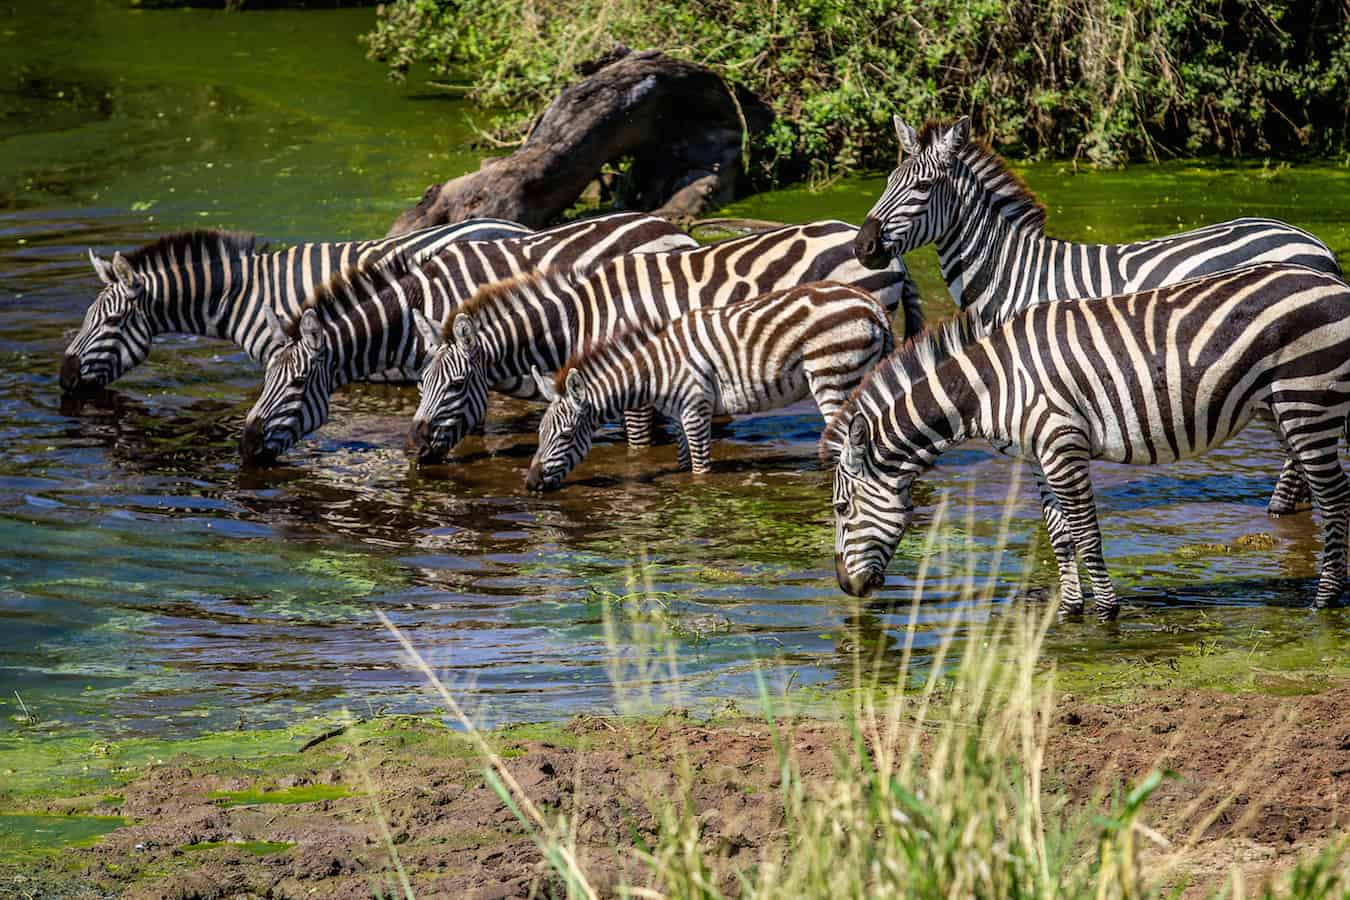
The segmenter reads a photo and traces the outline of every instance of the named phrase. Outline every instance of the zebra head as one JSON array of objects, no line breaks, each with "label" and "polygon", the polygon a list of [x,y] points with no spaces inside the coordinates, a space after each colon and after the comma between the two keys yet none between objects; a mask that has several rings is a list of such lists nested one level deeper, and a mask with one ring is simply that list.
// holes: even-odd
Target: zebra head
[{"label": "zebra head", "polygon": [[333,354],[315,309],[306,309],[299,319],[297,336],[293,336],[269,307],[263,309],[278,347],[268,359],[263,384],[258,399],[246,417],[239,450],[246,465],[269,466],[294,443],[326,422],[334,376],[332,364]]},{"label": "zebra head", "polygon": [[60,372],[60,385],[66,393],[98,389],[106,386],[143,361],[149,354],[154,333],[144,302],[147,292],[147,282],[118,251],[110,262],[99,257],[91,249],[88,256],[104,286],[87,311],[79,331],[66,349]]},{"label": "zebra head", "polygon": [[866,417],[859,411],[852,416],[836,465],[833,488],[833,507],[835,515],[835,571],[840,588],[852,596],[865,596],[885,583],[884,573],[901,539],[910,526],[914,511],[911,490],[917,471],[903,471],[897,476],[883,472],[873,459]]},{"label": "zebra head", "polygon": [[437,463],[471,431],[478,427],[485,419],[488,396],[486,361],[476,320],[471,314],[459,314],[453,321],[451,341],[419,310],[413,310],[413,317],[420,335],[431,353],[419,380],[420,400],[407,441],[407,452],[415,455],[419,463]]},{"label": "zebra head", "polygon": [[552,491],[560,487],[563,480],[588,454],[599,423],[598,409],[587,397],[584,377],[574,368],[567,372],[562,394],[556,392],[552,383],[536,369],[532,371],[538,390],[550,404],[539,425],[539,443],[527,473],[526,486],[529,491]]},{"label": "zebra head", "polygon": [[855,239],[854,250],[856,258],[868,268],[883,269],[896,257],[932,242],[949,230],[956,215],[956,196],[950,173],[953,161],[970,140],[970,117],[963,117],[950,125],[929,127],[922,135],[897,117],[893,118],[904,160],[890,175],[885,189],[870,211]]}]

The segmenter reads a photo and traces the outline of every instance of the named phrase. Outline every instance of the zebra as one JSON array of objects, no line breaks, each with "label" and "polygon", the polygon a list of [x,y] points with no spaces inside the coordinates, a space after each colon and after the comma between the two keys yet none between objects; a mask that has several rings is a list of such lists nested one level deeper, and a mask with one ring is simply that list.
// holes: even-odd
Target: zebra
[{"label": "zebra", "polygon": [[821,439],[821,462],[834,466],[835,571],[842,590],[861,597],[884,583],[884,570],[913,518],[912,483],[943,451],[973,437],[985,438],[1000,452],[1029,463],[1039,489],[1044,518],[1058,565],[1063,615],[1081,613],[1083,603],[1075,552],[1089,572],[1098,617],[1112,619],[1119,608],[1106,567],[1089,473],[1089,459],[1151,465],[1201,455],[1241,430],[1262,406],[1272,411],[1281,441],[1310,488],[1323,518],[1324,546],[1314,604],[1320,607],[1338,602],[1344,585],[1350,487],[1338,457],[1350,403],[1350,288],[1334,276],[1296,265],[1269,262],[1138,293],[1032,306],[998,326],[970,311],[906,344],[878,366],[834,418]]},{"label": "zebra", "polygon": [[766,411],[812,396],[828,422],[868,371],[893,349],[890,315],[872,295],[856,287],[832,282],[813,282],[725,306],[690,311],[662,327],[623,329],[577,353],[551,381],[534,369],[532,375],[549,406],[539,426],[539,444],[525,480],[529,491],[553,491],[588,453],[597,427],[629,409],[653,407],[680,424],[680,465],[698,475],[709,471],[712,416]]},{"label": "zebra", "polygon": [[[1124,244],[1081,244],[1045,235],[1045,207],[1001,158],[980,142],[971,141],[968,116],[949,124],[929,122],[919,131],[893,118],[904,160],[890,175],[886,188],[865,219],[854,246],[859,260],[872,267],[885,267],[892,257],[935,243],[945,283],[959,307],[996,322],[1039,302],[1115,295],[1145,290],[1257,262],[1295,262],[1339,277],[1343,274],[1332,251],[1316,237],[1287,223],[1267,218],[1240,218],[1153,240]],[[1290,514],[1311,498],[1292,461],[1286,461],[1267,508],[1272,515]]]},{"label": "zebra", "polygon": [[[434,348],[419,383],[421,398],[407,442],[421,462],[436,462],[485,419],[488,387],[506,379],[529,378],[532,367],[554,373],[578,347],[606,336],[625,323],[665,323],[691,309],[722,306],[803,283],[828,280],[851,285],[874,294],[889,313],[903,307],[907,329],[922,327],[918,292],[900,259],[878,273],[867,269],[854,260],[851,247],[857,228],[841,221],[825,221],[770,230],[693,249],[612,259],[590,271],[528,275],[486,288],[460,311],[452,327],[443,329],[418,318],[423,341]],[[624,417],[631,445],[649,443],[650,413]]]},{"label": "zebra", "polygon": [[459,240],[492,240],[531,234],[527,227],[500,219],[477,219],[458,224],[428,228],[392,238],[354,242],[310,243],[270,252],[258,246],[253,234],[215,230],[197,230],[166,235],[124,256],[119,250],[106,260],[89,248],[88,255],[102,286],[65,352],[58,379],[64,392],[74,394],[105,388],[146,359],[156,334],[183,333],[227,339],[239,346],[257,363],[263,365],[275,347],[262,310],[269,309],[286,316],[298,315],[306,295],[338,271],[397,249],[420,261]]},{"label": "zebra", "polygon": [[[578,221],[517,238],[493,242],[457,242],[416,266],[408,253],[388,253],[333,276],[309,295],[298,315],[285,323],[277,315],[268,318],[271,341],[279,348],[268,361],[260,395],[246,418],[239,449],[249,465],[269,465],[295,442],[326,422],[331,392],[343,385],[388,370],[415,374],[423,364],[426,349],[408,319],[411,311],[444,319],[479,288],[523,271],[594,264],[612,255],[696,246],[694,239],[667,221],[647,214],[620,213]],[[533,384],[527,378],[495,384],[503,392],[533,396]]]}]

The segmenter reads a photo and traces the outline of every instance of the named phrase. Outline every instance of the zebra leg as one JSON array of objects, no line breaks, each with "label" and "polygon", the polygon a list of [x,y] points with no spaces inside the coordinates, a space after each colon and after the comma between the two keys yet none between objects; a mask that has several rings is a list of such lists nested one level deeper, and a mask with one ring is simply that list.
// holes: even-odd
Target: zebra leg
[{"label": "zebra leg", "polygon": [[652,407],[645,407],[638,409],[624,411],[624,429],[629,448],[648,447],[652,444],[652,434],[655,412]]},{"label": "zebra leg", "polygon": [[1292,404],[1287,418],[1276,409],[1280,429],[1291,450],[1293,460],[1310,489],[1314,503],[1322,518],[1324,542],[1314,606],[1318,608],[1339,605],[1345,586],[1347,574],[1347,528],[1350,523],[1350,483],[1343,470],[1339,456],[1341,436],[1345,426],[1344,419],[1308,421],[1306,405],[1302,410]]},{"label": "zebra leg", "polygon": [[1311,490],[1292,460],[1286,459],[1268,504],[1268,515],[1279,516],[1294,514],[1301,507],[1311,502],[1312,498]]},{"label": "zebra leg", "polygon": [[[1072,534],[1078,554],[1087,570],[1093,587],[1095,612],[1100,621],[1114,620],[1118,613],[1118,603],[1104,560],[1101,535],[1089,471],[1089,458],[1085,442],[1081,446],[1075,443],[1067,447],[1056,447],[1047,464],[1043,457],[1042,464],[1044,477]],[[1067,587],[1062,577],[1061,583],[1062,591]]]},{"label": "zebra leg", "polygon": [[680,422],[683,438],[681,444],[681,467],[688,465],[693,474],[706,474],[711,469],[711,441],[712,409],[705,401],[695,401],[681,411]]},{"label": "zebra leg", "polygon": [[1064,617],[1082,615],[1083,602],[1074,537],[1054,494],[1047,484],[1043,473],[1038,466],[1032,465],[1033,472],[1041,499],[1042,511],[1052,549],[1056,559],[1060,582],[1059,616]]}]

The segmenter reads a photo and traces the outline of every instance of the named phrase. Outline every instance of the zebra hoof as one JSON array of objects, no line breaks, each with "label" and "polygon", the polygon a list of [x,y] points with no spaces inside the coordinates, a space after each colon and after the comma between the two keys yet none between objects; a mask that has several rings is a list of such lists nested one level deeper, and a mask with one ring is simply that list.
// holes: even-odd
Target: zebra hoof
[{"label": "zebra hoof", "polygon": [[1062,621],[1071,620],[1080,620],[1084,611],[1084,607],[1083,602],[1079,601],[1075,603],[1067,603],[1061,602],[1057,614],[1058,619]]},{"label": "zebra hoof", "polygon": [[1295,514],[1307,510],[1311,508],[1311,504],[1302,502],[1277,500],[1272,499],[1269,503],[1267,509],[1268,516],[1279,517]]}]

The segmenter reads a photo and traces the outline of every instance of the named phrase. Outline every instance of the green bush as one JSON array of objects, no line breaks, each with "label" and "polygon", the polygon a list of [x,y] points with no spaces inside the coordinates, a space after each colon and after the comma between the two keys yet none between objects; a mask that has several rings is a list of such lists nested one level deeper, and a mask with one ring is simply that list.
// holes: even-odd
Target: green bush
[{"label": "green bush", "polygon": [[778,114],[774,125],[755,142],[751,171],[761,179],[794,179],[890,165],[896,151],[888,120],[894,112],[913,121],[968,112],[979,133],[1018,156],[1067,157],[1104,165],[1140,158],[1203,154],[1320,155],[1344,152],[1350,108],[1350,6],[1333,0],[1299,3],[1277,0],[958,0],[581,0],[399,0],[381,7],[377,27],[366,39],[371,54],[401,77],[413,63],[428,63],[437,74],[468,74],[474,100],[501,111],[493,126],[500,136],[515,136],[576,75],[576,66],[620,44],[640,49],[653,48],[696,61],[759,93]]}]

